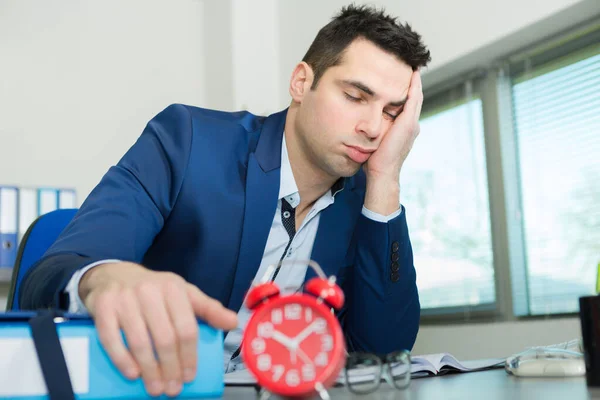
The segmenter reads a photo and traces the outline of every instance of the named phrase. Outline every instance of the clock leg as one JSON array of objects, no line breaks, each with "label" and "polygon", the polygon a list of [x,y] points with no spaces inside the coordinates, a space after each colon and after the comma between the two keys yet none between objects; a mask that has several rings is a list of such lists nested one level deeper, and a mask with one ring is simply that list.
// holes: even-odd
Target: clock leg
[{"label": "clock leg", "polygon": [[322,400],[330,400],[330,397],[327,391],[323,385],[319,382],[318,381],[315,385],[315,389],[319,395]]},{"label": "clock leg", "polygon": [[255,387],[257,390],[257,399],[260,400],[267,400],[271,395],[271,393],[265,389],[257,386]]}]

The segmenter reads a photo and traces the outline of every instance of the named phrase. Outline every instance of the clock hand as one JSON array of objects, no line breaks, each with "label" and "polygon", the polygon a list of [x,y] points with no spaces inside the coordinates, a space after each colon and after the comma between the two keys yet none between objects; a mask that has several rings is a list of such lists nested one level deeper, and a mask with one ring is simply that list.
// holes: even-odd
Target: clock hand
[{"label": "clock hand", "polygon": [[279,331],[273,330],[272,335],[272,339],[278,342],[283,345],[288,349],[292,349],[296,347],[296,345],[295,341]]},{"label": "clock hand", "polygon": [[278,342],[286,347],[290,352],[290,359],[293,364],[296,364],[297,361],[296,354],[297,345],[295,341],[288,337],[284,334],[278,331],[274,330],[272,334],[272,339]]},{"label": "clock hand", "polygon": [[314,364],[313,362],[299,346],[296,350],[301,359],[303,359],[304,362],[313,366],[314,368]]},{"label": "clock hand", "polygon": [[296,345],[297,346],[311,334],[314,330],[317,321],[315,320],[295,337],[292,339]]}]

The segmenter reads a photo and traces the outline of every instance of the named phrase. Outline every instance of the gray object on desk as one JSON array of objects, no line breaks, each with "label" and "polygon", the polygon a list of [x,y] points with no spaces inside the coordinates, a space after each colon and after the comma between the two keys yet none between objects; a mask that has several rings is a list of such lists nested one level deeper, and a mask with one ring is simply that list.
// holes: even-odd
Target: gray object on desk
[{"label": "gray object on desk", "polygon": [[[329,392],[332,399],[380,400],[403,399],[409,400],[422,399],[458,399],[462,400],[471,399],[500,400],[525,399],[566,399],[571,400],[594,399],[600,399],[600,389],[587,389],[585,377],[565,378],[520,378],[508,375],[503,369],[456,374],[411,380],[410,387],[403,391],[394,390],[384,385],[376,392],[366,395],[357,395],[350,393],[345,387],[333,388]],[[249,387],[226,387],[223,399],[249,399],[256,398],[254,389]]]},{"label": "gray object on desk", "polygon": [[11,280],[13,268],[9,267],[0,267],[0,285],[4,283],[5,284],[7,284],[11,282]]}]

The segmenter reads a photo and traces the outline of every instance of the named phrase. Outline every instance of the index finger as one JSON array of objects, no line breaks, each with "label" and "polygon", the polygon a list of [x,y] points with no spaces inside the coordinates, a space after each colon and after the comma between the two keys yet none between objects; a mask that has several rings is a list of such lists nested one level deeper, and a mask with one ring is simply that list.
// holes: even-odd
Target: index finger
[{"label": "index finger", "polygon": [[415,70],[412,75],[409,89],[408,98],[404,110],[403,114],[407,115],[408,118],[418,118],[420,114],[423,101],[422,84],[421,78],[419,70]]},{"label": "index finger", "polygon": [[411,89],[413,92],[413,96],[416,98],[417,102],[414,116],[415,115],[418,121],[421,110],[423,102],[423,98],[422,83],[421,77],[420,70],[415,70],[413,74],[411,82]]},{"label": "index finger", "polygon": [[201,318],[210,325],[216,328],[226,330],[234,329],[237,325],[237,317],[236,313],[224,307],[221,303],[205,294],[192,284],[187,284],[186,287],[188,296],[192,305],[195,315]]}]

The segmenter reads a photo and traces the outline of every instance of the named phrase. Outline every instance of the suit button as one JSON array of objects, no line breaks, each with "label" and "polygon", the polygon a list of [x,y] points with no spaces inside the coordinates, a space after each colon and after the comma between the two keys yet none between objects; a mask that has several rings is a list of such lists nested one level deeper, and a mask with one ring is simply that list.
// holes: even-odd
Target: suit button
[{"label": "suit button", "polygon": [[391,260],[394,262],[398,261],[399,258],[399,254],[397,252],[393,252],[391,255]]},{"label": "suit button", "polygon": [[397,272],[392,272],[390,276],[391,281],[393,282],[397,282],[399,280],[400,276],[401,275]]},{"label": "suit button", "polygon": [[399,270],[399,266],[398,262],[393,262],[391,265],[391,271],[393,272],[397,272]]},{"label": "suit button", "polygon": [[397,252],[399,248],[399,243],[396,241],[395,240],[392,244],[392,250],[393,252]]}]

